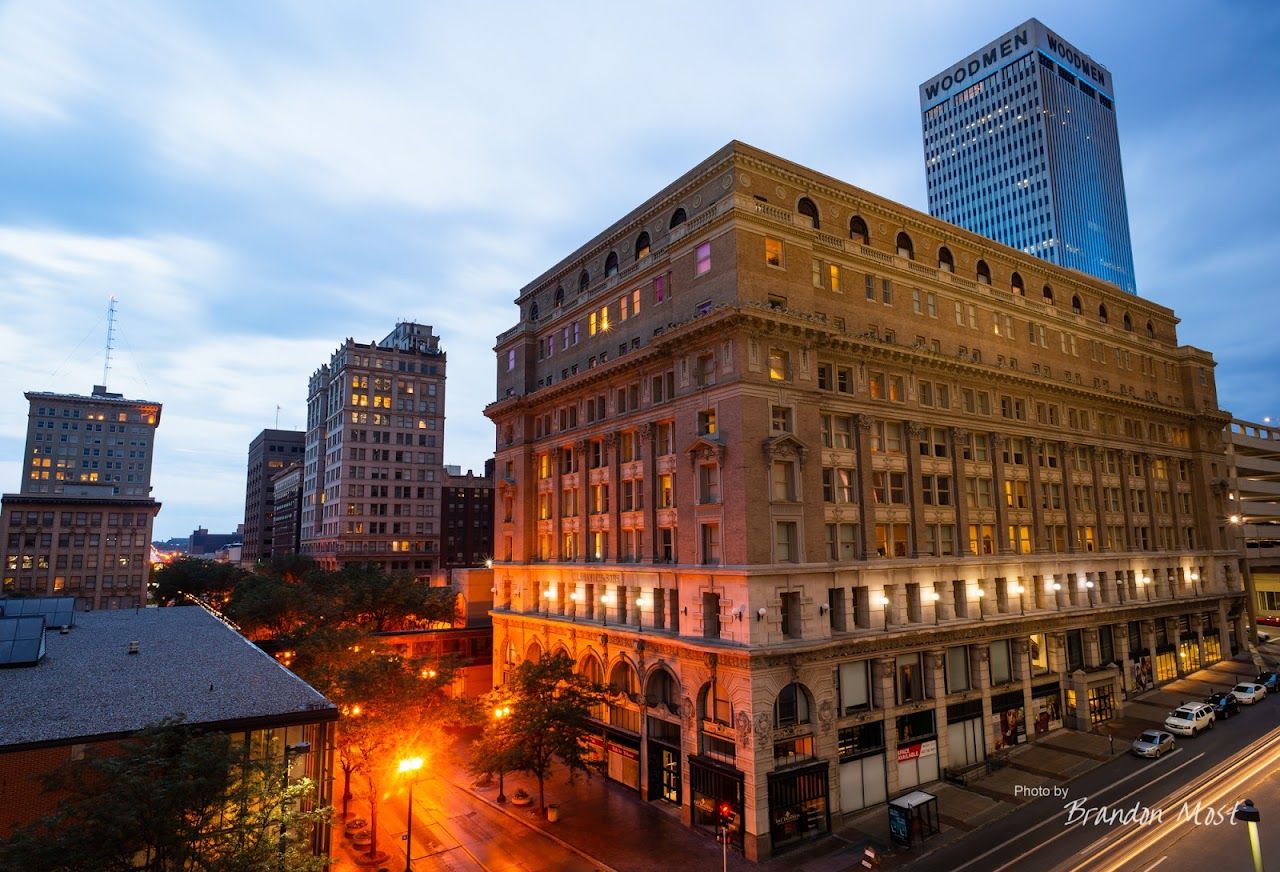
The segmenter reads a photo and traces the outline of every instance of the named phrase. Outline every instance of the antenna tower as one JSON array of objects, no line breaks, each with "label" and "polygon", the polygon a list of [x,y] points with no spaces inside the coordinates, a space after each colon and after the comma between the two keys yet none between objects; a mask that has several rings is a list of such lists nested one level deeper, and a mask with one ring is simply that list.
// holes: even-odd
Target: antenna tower
[{"label": "antenna tower", "polygon": [[114,325],[116,313],[117,297],[113,295],[109,298],[107,317],[107,332],[102,383],[104,390],[107,386],[114,343]]}]

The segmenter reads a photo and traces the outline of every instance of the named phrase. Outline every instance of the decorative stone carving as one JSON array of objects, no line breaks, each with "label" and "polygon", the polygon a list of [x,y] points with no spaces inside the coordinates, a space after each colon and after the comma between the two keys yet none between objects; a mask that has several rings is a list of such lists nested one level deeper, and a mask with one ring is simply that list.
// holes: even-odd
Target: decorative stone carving
[{"label": "decorative stone carving", "polygon": [[749,739],[752,729],[752,724],[750,716],[746,711],[739,711],[737,715],[735,725],[739,735],[739,744],[746,746],[749,744]]},{"label": "decorative stone carving", "polygon": [[919,438],[922,434],[924,432],[922,427],[917,422],[909,421],[904,424],[904,432],[907,438],[914,440]]},{"label": "decorative stone carving", "polygon": [[[768,748],[772,741],[771,720],[769,713],[761,712],[756,715],[754,721],[754,728],[756,736],[757,747],[763,750]],[[750,725],[746,732],[742,732],[742,720],[749,720],[743,712],[739,720],[741,744],[745,746],[749,744]]]},{"label": "decorative stone carving", "polygon": [[611,451],[614,450],[618,440],[618,435],[616,431],[612,431],[605,434],[604,439],[604,444],[607,449]]},{"label": "decorative stone carving", "polygon": [[870,415],[862,414],[856,414],[854,417],[856,427],[864,433],[868,433],[872,430],[874,421]]},{"label": "decorative stone carving", "polygon": [[573,447],[575,451],[581,454],[585,454],[588,446],[588,441],[585,439],[580,439],[573,443]]},{"label": "decorative stone carving", "polygon": [[644,443],[650,443],[653,437],[654,431],[654,425],[651,423],[642,423],[637,429],[640,440]]},{"label": "decorative stone carving", "polygon": [[799,464],[803,467],[808,451],[807,446],[794,436],[790,434],[783,434],[764,440],[762,447],[766,462],[771,464],[774,459],[779,458],[785,459],[794,458],[798,460]]},{"label": "decorative stone carving", "polygon": [[835,715],[834,704],[829,698],[822,700],[818,707],[818,720],[821,731],[825,733],[830,731],[834,722]]},{"label": "decorative stone carving", "polygon": [[696,467],[700,463],[710,462],[723,463],[726,446],[717,440],[707,437],[700,437],[687,449],[691,465]]},{"label": "decorative stone carving", "polygon": [[682,709],[683,719],[684,725],[687,730],[692,730],[694,725],[694,707],[690,697],[685,696],[683,700]]}]

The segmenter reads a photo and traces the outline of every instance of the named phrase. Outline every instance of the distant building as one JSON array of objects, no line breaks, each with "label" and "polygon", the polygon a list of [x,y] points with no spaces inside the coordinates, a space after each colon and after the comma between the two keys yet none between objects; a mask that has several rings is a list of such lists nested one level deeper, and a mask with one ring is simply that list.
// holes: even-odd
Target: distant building
[{"label": "distant building", "polygon": [[1260,424],[1236,419],[1229,428],[1230,480],[1227,484],[1228,532],[1235,536],[1241,550],[1247,575],[1252,580],[1251,611],[1261,625],[1280,626],[1280,482],[1280,427],[1267,423]]},{"label": "distant building", "polygon": [[[317,787],[314,803],[328,805],[332,786],[332,733],[339,713],[330,701],[205,609],[188,607],[77,613],[68,632],[44,632],[45,656],[36,655],[4,671],[5,711],[0,734],[0,838],[54,810],[60,795],[43,791],[41,777],[82,754],[87,746],[125,739],[146,726],[180,714],[188,724],[224,732],[278,759],[285,774],[285,747],[309,742],[310,751],[288,757],[288,778],[309,777]],[[312,848],[322,856],[329,852],[328,825],[317,828]],[[9,604],[33,601],[0,599],[0,611]],[[30,618],[2,617],[0,621],[26,621]],[[42,620],[49,631],[58,624]],[[50,608],[58,601],[44,600]]]},{"label": "distant building", "polygon": [[161,412],[160,403],[129,399],[96,385],[90,396],[27,391],[30,410],[20,493],[4,495],[0,510],[0,564],[3,568],[3,591],[30,595],[65,594],[77,597],[82,608],[132,607],[144,603],[149,575],[149,548],[154,520],[161,506],[150,497],[154,439]]},{"label": "distant building", "polygon": [[[930,214],[1054,264],[1078,270],[1132,292],[1136,289],[1111,73],[1033,17],[920,85],[919,94]],[[1039,288],[1025,288],[1023,292],[1039,299]],[[932,267],[932,252],[921,252]]]},{"label": "distant building", "polygon": [[301,464],[305,447],[305,431],[265,429],[251,443],[248,456],[242,561],[252,565],[269,558],[272,554],[274,525],[273,519],[274,503],[272,488],[273,476],[293,464]]},{"label": "distant building", "polygon": [[440,570],[442,458],[443,454],[446,357],[430,326],[402,322],[381,341],[366,344],[347,339],[311,377],[308,394],[308,416],[302,502],[301,551],[331,570],[349,563],[370,563],[386,571],[412,572],[418,578],[430,578]]},{"label": "distant building", "polygon": [[272,478],[271,486],[273,498],[271,547],[268,557],[273,559],[298,554],[301,513],[302,485],[302,468],[300,464],[290,466],[276,473]]},{"label": "distant building", "polygon": [[221,534],[213,534],[203,527],[198,528],[192,532],[188,540],[186,553],[190,556],[197,557],[214,555],[220,549],[227,545],[243,543],[243,525],[239,525],[235,533]]},{"label": "distant building", "polygon": [[479,477],[469,470],[463,475],[459,466],[447,466],[442,494],[442,514],[445,540],[442,555],[443,566],[447,569],[483,566],[493,555],[494,484],[493,479],[494,461],[486,461],[485,476]]}]

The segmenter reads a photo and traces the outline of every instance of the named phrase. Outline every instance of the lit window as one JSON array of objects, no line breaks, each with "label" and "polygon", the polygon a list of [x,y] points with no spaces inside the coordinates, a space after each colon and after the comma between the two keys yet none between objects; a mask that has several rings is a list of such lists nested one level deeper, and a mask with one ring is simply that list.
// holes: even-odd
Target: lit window
[{"label": "lit window", "polygon": [[782,246],[781,241],[769,238],[765,238],[765,260],[767,265],[777,267],[782,267]]},{"label": "lit window", "polygon": [[789,380],[790,376],[789,365],[789,355],[786,350],[776,349],[770,349],[768,362],[769,366],[769,375],[771,380]]},{"label": "lit window", "polygon": [[701,276],[710,272],[711,268],[711,247],[709,242],[698,245],[696,252],[696,257],[695,276]]}]

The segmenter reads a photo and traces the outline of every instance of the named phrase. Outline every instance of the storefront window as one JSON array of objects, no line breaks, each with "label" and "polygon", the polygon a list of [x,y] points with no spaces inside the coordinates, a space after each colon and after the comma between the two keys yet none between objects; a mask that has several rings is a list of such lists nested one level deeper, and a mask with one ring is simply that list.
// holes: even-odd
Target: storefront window
[{"label": "storefront window", "polygon": [[814,745],[812,736],[799,736],[774,743],[774,768],[780,768],[812,759],[814,755]]},{"label": "storefront window", "polygon": [[824,834],[829,830],[827,764],[825,762],[804,770],[786,773],[769,773],[770,832],[775,852],[788,845]]},{"label": "storefront window", "polygon": [[1156,664],[1156,680],[1162,683],[1173,679],[1178,676],[1178,670],[1177,657],[1174,650],[1157,651]]},{"label": "storefront window", "polygon": [[996,717],[998,733],[995,739],[995,747],[999,749],[1012,746],[1026,741],[1024,699],[1021,689],[993,696],[991,703],[993,716]]},{"label": "storefront window", "polygon": [[1029,638],[1028,651],[1033,675],[1046,673],[1050,671],[1046,637],[1045,634],[1032,634]]}]

